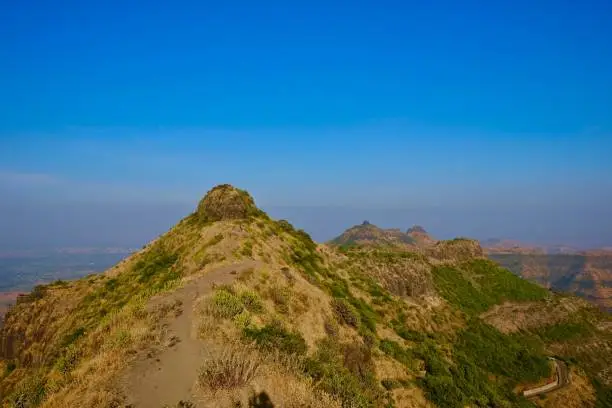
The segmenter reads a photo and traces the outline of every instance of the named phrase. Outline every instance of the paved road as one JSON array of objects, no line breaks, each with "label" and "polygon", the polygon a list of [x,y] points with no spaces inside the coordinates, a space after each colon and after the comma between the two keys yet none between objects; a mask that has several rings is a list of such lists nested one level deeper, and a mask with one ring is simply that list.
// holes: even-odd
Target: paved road
[{"label": "paved road", "polygon": [[565,362],[550,358],[554,361],[556,369],[556,376],[555,381],[552,382],[543,386],[524,391],[523,394],[525,397],[529,397],[536,396],[542,394],[546,394],[565,387],[570,383],[569,372],[567,366]]}]

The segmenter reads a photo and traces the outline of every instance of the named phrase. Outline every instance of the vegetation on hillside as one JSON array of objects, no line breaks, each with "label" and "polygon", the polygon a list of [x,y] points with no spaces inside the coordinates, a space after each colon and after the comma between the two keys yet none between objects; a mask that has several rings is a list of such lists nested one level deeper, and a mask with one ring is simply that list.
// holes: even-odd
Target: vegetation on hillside
[{"label": "vegetation on hillside", "polygon": [[[609,345],[604,316],[583,308],[553,323],[514,332],[502,332],[481,316],[505,303],[548,305],[559,297],[484,259],[477,243],[466,239],[435,242],[421,249],[400,241],[394,229],[381,234],[371,223],[359,227],[358,239],[330,246],[317,244],[304,232],[285,221],[274,221],[265,215],[246,192],[225,185],[214,188],[201,202],[196,212],[140,252],[106,273],[73,282],[40,287],[9,314],[1,333],[0,390],[5,407],[114,406],[122,402],[114,380],[140,354],[165,347],[163,324],[182,312],[180,301],[170,296],[188,280],[204,279],[220,267],[249,261],[254,265],[235,275],[231,284],[218,286],[211,292],[198,295],[195,327],[208,353],[194,377],[204,398],[215,406],[246,406],[264,397],[253,395],[253,383],[264,389],[266,401],[285,407],[396,407],[413,406],[466,407],[528,407],[534,405],[520,395],[521,389],[551,377],[553,368],[546,356],[555,355],[584,370],[592,380],[599,406],[605,407],[610,397],[610,382],[601,374],[611,357],[601,353]],[[362,246],[363,230],[380,234]]]}]

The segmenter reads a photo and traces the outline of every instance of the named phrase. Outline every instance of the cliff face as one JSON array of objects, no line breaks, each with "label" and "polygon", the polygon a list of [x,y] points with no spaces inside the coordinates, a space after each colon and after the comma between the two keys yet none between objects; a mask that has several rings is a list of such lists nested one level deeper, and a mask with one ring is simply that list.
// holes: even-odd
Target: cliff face
[{"label": "cliff face", "polygon": [[520,253],[516,249],[514,253],[488,253],[489,258],[496,261],[516,274],[548,288],[560,291],[574,293],[598,305],[608,311],[612,311],[612,251],[606,250],[600,250],[569,254]]}]

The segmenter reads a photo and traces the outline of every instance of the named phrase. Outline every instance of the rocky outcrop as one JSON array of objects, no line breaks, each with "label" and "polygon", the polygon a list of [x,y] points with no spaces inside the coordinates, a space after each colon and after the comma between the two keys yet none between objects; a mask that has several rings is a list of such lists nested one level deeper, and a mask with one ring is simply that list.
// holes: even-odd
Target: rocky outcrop
[{"label": "rocky outcrop", "polygon": [[412,238],[418,246],[427,246],[435,243],[436,242],[428,233],[422,226],[416,225],[406,230],[406,234]]},{"label": "rocky outcrop", "polygon": [[252,197],[246,191],[238,189],[228,184],[225,184],[217,186],[210,190],[200,202],[197,209],[197,214],[199,219],[206,222],[211,222],[224,220],[245,219],[249,217],[262,214],[261,210],[258,209]]},{"label": "rocky outcrop", "polygon": [[432,246],[432,247],[428,249],[428,254],[434,258],[447,261],[456,261],[460,262],[470,260],[476,258],[480,258],[484,257],[484,252],[478,241],[465,238],[457,238],[450,240],[439,241]]}]

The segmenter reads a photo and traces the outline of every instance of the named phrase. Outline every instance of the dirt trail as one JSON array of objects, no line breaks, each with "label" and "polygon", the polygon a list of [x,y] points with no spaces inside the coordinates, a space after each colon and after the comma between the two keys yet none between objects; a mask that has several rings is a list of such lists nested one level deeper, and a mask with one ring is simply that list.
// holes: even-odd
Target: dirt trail
[{"label": "dirt trail", "polygon": [[174,292],[155,300],[154,303],[173,303],[178,301],[182,302],[182,313],[168,321],[166,338],[167,346],[158,353],[143,356],[130,367],[122,378],[120,386],[126,398],[126,406],[137,408],[157,408],[166,405],[174,407],[181,400],[192,400],[194,396],[197,374],[203,355],[203,343],[197,339],[197,329],[194,325],[194,301],[200,296],[210,293],[214,285],[231,283],[243,270],[258,266],[254,260],[221,267],[193,280]]}]

